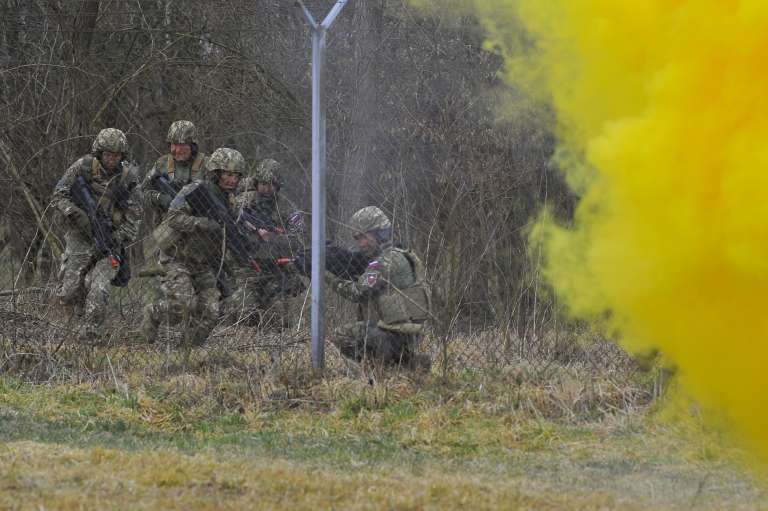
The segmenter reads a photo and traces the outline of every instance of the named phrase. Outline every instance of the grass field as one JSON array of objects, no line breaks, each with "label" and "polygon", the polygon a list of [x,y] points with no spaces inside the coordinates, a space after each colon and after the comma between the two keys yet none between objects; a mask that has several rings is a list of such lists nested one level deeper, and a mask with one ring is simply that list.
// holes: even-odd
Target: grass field
[{"label": "grass field", "polygon": [[313,376],[306,366],[305,344],[280,357],[266,351],[245,350],[237,341],[191,352],[129,345],[95,348],[66,344],[57,347],[4,342],[0,401],[0,509],[710,509],[768,509],[762,484],[739,464],[743,455],[717,431],[704,429],[693,405],[680,408],[677,421],[658,411],[663,400],[653,400],[654,373],[641,373],[627,364],[601,370],[583,362],[513,361],[503,367],[424,374],[351,368],[331,357],[325,377]]}]

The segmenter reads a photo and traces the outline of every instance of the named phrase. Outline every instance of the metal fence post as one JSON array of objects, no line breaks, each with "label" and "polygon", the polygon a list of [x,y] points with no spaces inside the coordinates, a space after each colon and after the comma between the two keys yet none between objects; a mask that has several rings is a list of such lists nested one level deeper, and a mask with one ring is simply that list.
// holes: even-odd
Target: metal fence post
[{"label": "metal fence post", "polygon": [[322,79],[326,41],[324,36],[348,0],[339,0],[319,25],[301,0],[297,0],[296,4],[302,11],[310,27],[312,35],[312,206],[311,247],[312,251],[311,272],[311,353],[313,369],[322,370],[325,364],[324,349],[325,317],[324,288],[326,225],[326,147],[325,114],[322,98]]}]

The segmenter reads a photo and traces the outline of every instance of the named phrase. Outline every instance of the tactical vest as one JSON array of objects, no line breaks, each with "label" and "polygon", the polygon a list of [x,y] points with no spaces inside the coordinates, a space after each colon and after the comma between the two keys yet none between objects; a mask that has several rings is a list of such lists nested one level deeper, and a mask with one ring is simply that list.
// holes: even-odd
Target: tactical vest
[{"label": "tactical vest", "polygon": [[379,325],[382,328],[412,334],[421,333],[423,323],[431,317],[430,310],[430,302],[428,286],[424,279],[425,271],[423,263],[415,253],[398,248],[393,248],[406,257],[413,271],[415,281],[413,285],[407,288],[401,289],[391,285],[386,288],[377,298],[377,306],[380,319]]},{"label": "tactical vest", "polygon": [[[194,174],[198,172],[203,166],[205,157],[205,153],[198,152],[191,166],[190,178]],[[173,157],[169,155],[167,162],[167,166],[166,171],[169,177],[173,178],[175,169],[175,161]]]},{"label": "tactical vest", "polygon": [[119,180],[118,185],[127,186],[126,182],[129,174],[129,167],[126,165],[122,165],[122,171],[119,175],[108,177],[104,175],[103,168],[99,160],[92,155],[87,155],[82,158],[81,165],[82,172],[89,177],[89,183],[93,191],[99,207],[103,208],[104,211],[111,211],[113,222],[120,222],[122,219],[122,212],[115,211],[112,193],[115,187],[113,183],[115,179]]}]

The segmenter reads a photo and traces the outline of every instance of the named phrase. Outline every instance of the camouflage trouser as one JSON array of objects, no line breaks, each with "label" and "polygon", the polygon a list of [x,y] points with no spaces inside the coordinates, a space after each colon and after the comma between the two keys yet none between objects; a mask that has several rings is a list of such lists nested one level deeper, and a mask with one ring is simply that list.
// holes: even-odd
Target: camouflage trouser
[{"label": "camouflage trouser", "polygon": [[200,266],[174,261],[160,261],[165,274],[160,279],[158,295],[155,301],[145,306],[142,328],[144,336],[151,342],[155,340],[157,329],[163,323],[170,325],[181,325],[185,342],[198,345],[203,344],[218,321],[220,292],[217,286],[216,277],[212,269],[204,265]]},{"label": "camouflage trouser", "polygon": [[346,324],[336,329],[331,340],[345,357],[360,361],[365,357],[376,362],[391,365],[406,364],[410,363],[417,336],[404,334],[384,330],[378,327],[374,321],[358,321],[358,322]]},{"label": "camouflage trouser", "polygon": [[61,265],[59,273],[60,284],[57,292],[57,296],[61,304],[74,307],[76,311],[84,312],[86,322],[98,331],[103,325],[105,319],[111,288],[111,282],[118,270],[112,267],[109,258],[98,254],[92,241],[78,231],[73,230],[65,234],[66,247],[61,259]]},{"label": "camouflage trouser", "polygon": [[234,290],[231,295],[225,298],[222,303],[222,312],[231,321],[243,321],[248,324],[257,324],[259,320],[259,311],[268,310],[276,300],[280,298],[282,294],[294,295],[303,290],[304,286],[298,276],[292,275],[283,275],[272,273],[260,273],[250,269],[238,269],[235,273]]},{"label": "camouflage trouser", "polygon": [[257,324],[259,315],[257,309],[264,310],[270,306],[279,291],[279,282],[274,275],[270,274],[265,275],[250,269],[237,269],[234,275],[234,290],[231,295],[224,299],[222,305],[222,312],[232,321],[242,320],[249,324]]}]

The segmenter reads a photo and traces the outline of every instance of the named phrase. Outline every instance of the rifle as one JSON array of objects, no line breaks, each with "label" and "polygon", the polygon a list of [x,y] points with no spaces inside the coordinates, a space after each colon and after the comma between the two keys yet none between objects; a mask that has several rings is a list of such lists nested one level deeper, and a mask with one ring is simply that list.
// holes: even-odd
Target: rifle
[{"label": "rifle", "polygon": [[[91,188],[82,176],[77,176],[70,189],[70,196],[74,204],[85,212],[90,221],[93,239],[96,243],[96,247],[100,254],[109,257],[111,266],[118,271],[111,283],[119,287],[124,287],[130,279],[130,268],[127,254],[124,247],[119,246],[114,239],[113,227],[111,219],[98,205]],[[120,187],[115,193],[115,204],[124,203],[129,192]]]},{"label": "rifle", "polygon": [[205,185],[202,184],[185,196],[185,200],[195,214],[204,216],[218,223],[225,231],[225,241],[227,250],[231,252],[237,261],[244,265],[250,266],[258,271],[262,270],[252,255],[255,247],[247,235],[233,218],[227,205],[209,191]]},{"label": "rifle", "polygon": [[[357,280],[365,271],[370,261],[369,257],[365,256],[362,252],[349,250],[340,247],[332,246],[326,246],[326,269],[338,277],[347,280]],[[311,278],[311,249],[304,249],[295,257],[291,258],[285,257],[277,259],[277,264],[284,267],[290,264],[302,274]]]},{"label": "rifle", "polygon": [[156,190],[163,194],[169,195],[172,199],[177,195],[181,188],[181,184],[178,184],[174,182],[171,182],[165,174],[159,174],[152,178],[152,187]]},{"label": "rifle", "polygon": [[285,230],[278,226],[276,222],[269,216],[259,213],[255,209],[248,207],[244,207],[241,213],[238,221],[245,227],[254,231],[262,229],[272,232],[283,233]]}]

